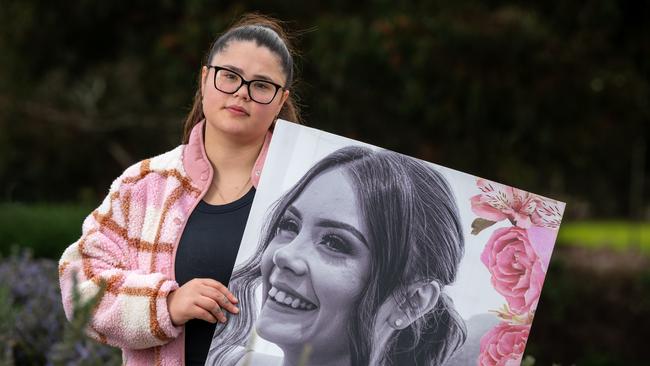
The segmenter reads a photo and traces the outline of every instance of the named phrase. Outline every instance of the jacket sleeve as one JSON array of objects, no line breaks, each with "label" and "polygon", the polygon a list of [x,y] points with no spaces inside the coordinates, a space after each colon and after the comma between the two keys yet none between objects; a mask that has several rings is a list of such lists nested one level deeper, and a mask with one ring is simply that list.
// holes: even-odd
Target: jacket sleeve
[{"label": "jacket sleeve", "polygon": [[83,301],[93,297],[100,289],[100,283],[104,282],[107,286],[103,296],[94,310],[87,332],[93,338],[103,343],[122,348],[141,349],[162,345],[168,342],[180,334],[182,327],[177,327],[172,324],[167,306],[167,295],[178,287],[177,283],[161,273],[138,269],[136,248],[140,248],[141,243],[127,235],[132,229],[127,224],[129,220],[129,190],[122,184],[129,171],[137,174],[139,167],[135,166],[130,168],[112,184],[109,194],[100,206],[84,220],[81,238],[69,246],[64,252],[59,262],[59,277],[65,314],[68,319],[73,318],[73,276],[77,276],[77,287]]}]

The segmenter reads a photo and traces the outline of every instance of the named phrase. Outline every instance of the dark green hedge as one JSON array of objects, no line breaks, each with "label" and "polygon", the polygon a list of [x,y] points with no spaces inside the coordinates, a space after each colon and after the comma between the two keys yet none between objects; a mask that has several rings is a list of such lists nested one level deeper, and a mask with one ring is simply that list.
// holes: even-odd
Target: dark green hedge
[{"label": "dark green hedge", "polygon": [[57,204],[40,204],[36,205],[14,204],[0,204],[0,254],[8,255],[12,247],[29,248],[35,257],[44,257],[58,260],[65,248],[80,237],[83,219],[93,210],[88,206]]},{"label": "dark green hedge", "polygon": [[565,365],[595,366],[634,365],[645,365],[648,360],[647,341],[650,337],[650,257],[634,250],[624,251],[615,251],[605,248],[595,249],[561,246],[555,249],[547,275],[531,331],[526,353],[535,356],[538,365],[550,365],[555,362]]}]

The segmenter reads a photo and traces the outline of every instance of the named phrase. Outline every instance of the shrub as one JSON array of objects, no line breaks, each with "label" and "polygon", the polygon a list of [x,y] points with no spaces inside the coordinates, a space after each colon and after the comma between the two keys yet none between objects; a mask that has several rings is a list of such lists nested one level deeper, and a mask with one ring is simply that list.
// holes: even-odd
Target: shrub
[{"label": "shrub", "polygon": [[[0,365],[120,365],[121,358],[118,350],[95,342],[74,330],[79,329],[78,322],[69,323],[65,318],[58,281],[57,262],[47,259],[33,259],[29,251],[17,252],[0,261],[0,276],[3,280],[0,291]],[[88,316],[90,310],[88,306],[74,313],[80,317]]]},{"label": "shrub", "polygon": [[66,247],[79,238],[81,234],[82,223],[84,219],[92,210],[89,205],[61,204],[38,204],[0,203],[0,254],[9,255],[8,249],[13,246],[28,247],[35,257],[44,257],[54,259],[58,259]]}]

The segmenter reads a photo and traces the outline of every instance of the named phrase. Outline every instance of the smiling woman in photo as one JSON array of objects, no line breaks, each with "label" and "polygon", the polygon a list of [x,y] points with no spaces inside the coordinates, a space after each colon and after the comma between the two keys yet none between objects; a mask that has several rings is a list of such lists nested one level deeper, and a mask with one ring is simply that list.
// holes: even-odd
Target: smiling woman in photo
[{"label": "smiling woman in photo", "polygon": [[367,238],[368,234],[355,201],[355,192],[340,168],[325,172],[314,179],[296,199],[287,208],[277,223],[273,238],[263,254],[261,264],[264,293],[268,294],[256,323],[258,332],[261,337],[281,346],[288,360],[299,357],[305,344],[310,344],[315,351],[310,362],[319,363],[346,364],[348,343],[344,336],[357,300],[364,288],[369,275],[371,254]]},{"label": "smiling woman in photo", "polygon": [[[279,346],[284,354],[281,365],[297,365],[307,346],[310,365],[442,365],[465,342],[466,334],[465,325],[443,288],[455,280],[457,269],[464,252],[464,242],[458,210],[450,187],[441,175],[423,162],[389,151],[376,151],[360,147],[346,147],[332,153],[313,166],[273,207],[256,254],[235,269],[231,281],[232,291],[248,309],[217,330],[213,344],[219,344],[208,355],[208,364],[268,364],[269,360],[259,361],[260,356],[244,350],[243,346],[254,327],[259,336]],[[255,291],[261,284],[263,295],[259,316],[254,310]]]}]

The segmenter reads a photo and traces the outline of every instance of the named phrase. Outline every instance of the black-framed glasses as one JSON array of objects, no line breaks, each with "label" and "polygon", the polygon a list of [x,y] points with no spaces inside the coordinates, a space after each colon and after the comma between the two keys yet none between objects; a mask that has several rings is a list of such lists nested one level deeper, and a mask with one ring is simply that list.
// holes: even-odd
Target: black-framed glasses
[{"label": "black-framed glasses", "polygon": [[214,78],[214,85],[217,90],[229,94],[233,94],[240,89],[242,85],[246,85],[250,99],[261,104],[270,104],[273,100],[280,89],[285,90],[282,86],[266,80],[255,79],[247,81],[238,73],[229,69],[219,66],[209,65],[206,67],[215,69]]}]

